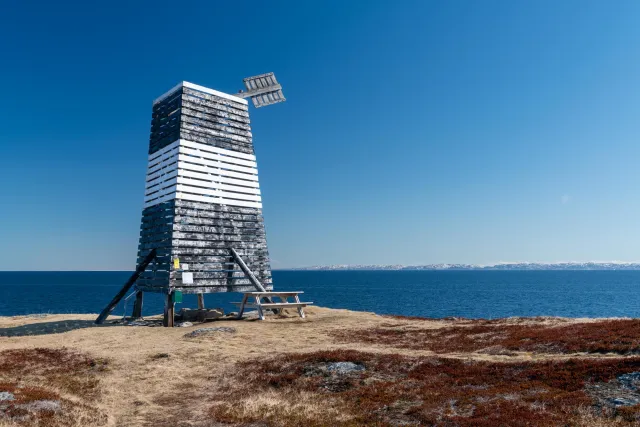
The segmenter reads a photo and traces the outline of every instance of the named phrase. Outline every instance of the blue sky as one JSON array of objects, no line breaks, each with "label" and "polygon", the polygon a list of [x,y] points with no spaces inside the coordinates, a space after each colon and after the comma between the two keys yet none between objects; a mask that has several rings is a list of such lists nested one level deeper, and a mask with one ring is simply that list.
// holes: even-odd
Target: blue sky
[{"label": "blue sky", "polygon": [[233,94],[241,88],[243,77],[273,70],[283,85],[288,102],[251,112],[273,268],[326,264],[344,264],[530,261],[640,260],[640,144],[640,25],[640,1],[424,1],[282,2],[4,2],[0,19],[1,78],[3,85],[0,107],[0,183],[0,270],[126,270],[134,267],[141,211],[152,100],[183,79]]}]

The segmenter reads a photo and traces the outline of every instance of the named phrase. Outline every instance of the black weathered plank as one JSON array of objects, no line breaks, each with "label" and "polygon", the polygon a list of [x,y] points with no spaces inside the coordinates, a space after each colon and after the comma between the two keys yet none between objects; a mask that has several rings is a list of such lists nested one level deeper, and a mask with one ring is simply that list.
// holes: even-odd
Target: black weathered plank
[{"label": "black weathered plank", "polygon": [[264,237],[265,232],[263,227],[250,228],[246,227],[216,227],[201,225],[195,225],[173,224],[172,227],[173,231],[202,233],[219,234],[223,234],[255,236],[260,236]]},{"label": "black weathered plank", "polygon": [[173,201],[175,206],[190,209],[208,210],[220,212],[227,212],[232,213],[245,214],[262,215],[262,210],[258,208],[253,208],[241,207],[233,206],[221,205],[214,203],[209,203],[188,201],[184,200],[177,199]]},{"label": "black weathered plank", "polygon": [[257,222],[263,222],[263,218],[261,214],[245,214],[207,210],[188,209],[186,208],[178,207],[174,210],[176,215],[174,219],[174,223],[180,223],[183,215],[189,218],[187,219],[196,218],[204,218],[217,219],[241,221],[248,222],[246,221]]},{"label": "black weathered plank", "polygon": [[[255,290],[254,285],[233,285],[229,286],[219,286],[187,287],[189,288],[181,287],[174,288],[174,290],[179,290],[185,294],[209,293],[230,292],[250,292]],[[147,292],[164,293],[166,289],[157,287],[137,286],[142,291]],[[265,285],[265,289],[272,290],[273,286],[270,284]]]},{"label": "black weathered plank", "polygon": [[234,143],[238,143],[247,145],[251,144],[251,138],[245,137],[224,131],[217,130],[208,128],[200,125],[195,125],[190,123],[190,120],[183,118],[181,125],[181,130],[199,134],[207,137],[222,138],[230,140]]},{"label": "black weathered plank", "polygon": [[182,101],[182,105],[183,109],[186,109],[210,116],[212,120],[218,118],[232,122],[233,125],[242,127],[244,129],[251,129],[250,125],[250,121],[248,117],[238,115],[212,107],[207,104],[200,102],[195,102],[190,96],[183,96]]},{"label": "black weathered plank", "polygon": [[[236,278],[243,278],[247,277],[243,271],[237,271],[233,270],[229,271],[192,271],[191,268],[188,272],[193,273],[194,282],[197,282],[198,279],[213,279]],[[171,279],[182,280],[182,272],[174,271],[172,272],[165,272],[168,273],[168,276],[164,274],[159,278],[169,277]],[[271,277],[271,274],[269,270],[262,270],[258,271],[254,271],[255,275],[259,275],[261,277]]]},{"label": "black weathered plank", "polygon": [[[221,120],[217,120],[195,112],[189,114],[185,114],[184,111],[181,115],[181,122],[206,128],[221,132],[227,134],[232,134],[240,136],[250,141],[252,140],[252,134],[249,130],[240,129],[221,123]],[[192,116],[193,113],[199,117]]]},{"label": "black weathered plank", "polygon": [[213,137],[184,129],[180,130],[180,138],[187,140],[204,144],[229,150],[236,151],[248,154],[254,154],[253,144],[242,144],[236,143],[226,138]]},{"label": "black weathered plank", "polygon": [[212,109],[192,104],[187,101],[182,105],[181,114],[196,118],[210,121],[235,129],[247,132],[251,132],[251,126],[246,122],[235,120],[238,116]]},{"label": "black weathered plank", "polygon": [[[194,280],[194,284],[187,286],[182,284],[181,280],[164,278],[155,278],[153,279],[139,279],[136,287],[140,288],[140,286],[149,287],[195,287],[200,286],[204,287],[215,286],[244,285],[252,285],[248,278],[233,278],[229,283],[226,278],[222,279],[204,279]],[[272,278],[266,278],[263,279],[259,278],[260,282],[266,285],[272,283]]]},{"label": "black weathered plank", "polygon": [[200,241],[204,240],[209,241],[240,242],[253,242],[255,243],[266,242],[264,235],[246,234],[222,234],[202,233],[198,233],[177,231],[173,231],[172,236],[173,236],[174,244],[176,239],[192,240],[196,240]]},{"label": "black weathered plank", "polygon": [[202,105],[207,105],[213,108],[231,113],[249,119],[248,105],[238,102],[234,102],[224,98],[215,95],[203,93],[190,88],[183,88],[182,100],[187,99],[191,102]]}]

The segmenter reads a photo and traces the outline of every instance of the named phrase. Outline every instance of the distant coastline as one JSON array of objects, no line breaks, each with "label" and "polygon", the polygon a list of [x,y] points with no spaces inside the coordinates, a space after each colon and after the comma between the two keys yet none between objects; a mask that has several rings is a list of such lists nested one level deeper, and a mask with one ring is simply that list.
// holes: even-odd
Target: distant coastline
[{"label": "distant coastline", "polygon": [[582,270],[587,271],[594,271],[601,270],[605,271],[622,270],[640,270],[640,262],[562,262],[558,263],[502,263],[486,265],[468,264],[438,264],[416,265],[336,265],[273,269],[276,270],[299,271],[339,271],[358,270],[391,271],[416,271],[471,270],[475,271],[482,270],[494,270],[501,271],[518,270],[531,271],[535,270],[570,271]]}]

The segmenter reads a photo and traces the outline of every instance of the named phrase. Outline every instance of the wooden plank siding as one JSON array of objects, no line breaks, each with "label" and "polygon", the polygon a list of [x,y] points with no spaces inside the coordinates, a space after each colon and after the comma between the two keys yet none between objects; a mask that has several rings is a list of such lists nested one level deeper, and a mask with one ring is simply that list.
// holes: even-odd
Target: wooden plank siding
[{"label": "wooden plank siding", "polygon": [[[239,292],[255,291],[255,287],[231,257],[230,248],[234,248],[258,280],[268,289],[272,289],[272,280],[255,155],[247,103],[243,100],[205,88],[184,82],[162,96],[153,104],[149,149],[149,163],[145,187],[145,201],[140,228],[137,264],[154,248],[157,252],[156,258],[141,275],[136,284],[139,291],[168,293],[173,289],[188,293]],[[185,263],[193,277],[193,284],[182,284]],[[180,268],[175,269],[174,259],[179,258]]]}]

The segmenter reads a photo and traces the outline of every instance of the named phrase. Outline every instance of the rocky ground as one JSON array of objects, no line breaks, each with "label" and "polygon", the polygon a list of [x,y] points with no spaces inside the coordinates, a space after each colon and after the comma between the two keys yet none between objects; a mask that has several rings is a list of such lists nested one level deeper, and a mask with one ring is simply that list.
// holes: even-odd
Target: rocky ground
[{"label": "rocky ground", "polygon": [[610,319],[515,318],[495,320],[435,319],[378,316],[374,314],[311,307],[305,320],[299,318],[295,312],[269,316],[264,322],[251,317],[238,321],[228,316],[205,323],[189,322],[175,328],[158,328],[159,318],[150,318],[143,322],[123,322],[114,317],[98,328],[92,324],[95,315],[47,315],[0,318],[0,427],[17,426],[397,426],[426,425],[459,426],[640,426],[640,319]]}]

